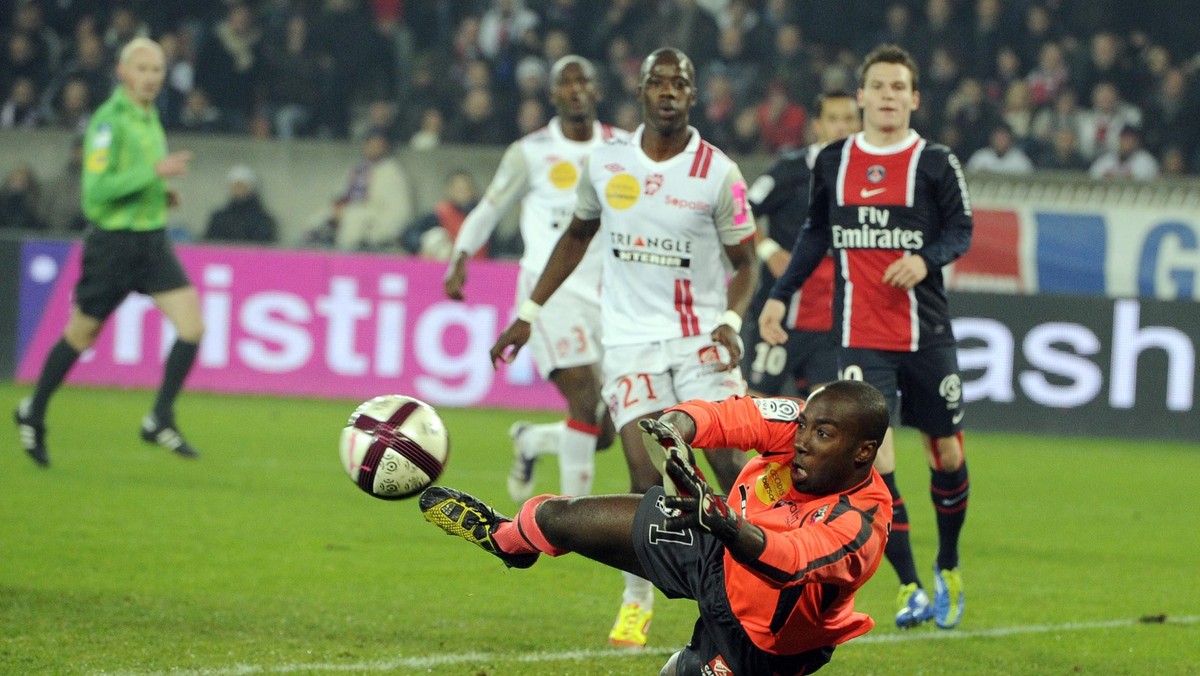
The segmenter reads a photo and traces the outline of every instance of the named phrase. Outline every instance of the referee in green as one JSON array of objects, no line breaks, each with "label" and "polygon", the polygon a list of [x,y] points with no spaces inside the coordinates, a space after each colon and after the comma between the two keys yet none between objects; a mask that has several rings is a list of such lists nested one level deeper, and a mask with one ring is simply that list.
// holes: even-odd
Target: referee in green
[{"label": "referee in green", "polygon": [[180,433],[174,420],[174,403],[194,363],[204,328],[198,295],[178,261],[165,230],[167,209],[177,203],[177,196],[168,187],[166,180],[186,175],[192,156],[189,151],[167,153],[164,132],[153,103],[164,83],[164,55],[158,43],[139,36],[122,48],[116,71],[120,83],[110,98],[94,112],[85,135],[82,200],[89,227],[83,243],[82,273],[76,287],[71,314],[62,337],[50,351],[31,396],[21,401],[14,413],[22,446],[35,463],[44,467],[49,465],[44,419],[48,402],[83,352],[94,344],[108,317],[132,291],[149,295],[175,328],[177,338],[167,358],[163,379],[152,410],[142,419],[141,438],[189,459],[199,455]]}]

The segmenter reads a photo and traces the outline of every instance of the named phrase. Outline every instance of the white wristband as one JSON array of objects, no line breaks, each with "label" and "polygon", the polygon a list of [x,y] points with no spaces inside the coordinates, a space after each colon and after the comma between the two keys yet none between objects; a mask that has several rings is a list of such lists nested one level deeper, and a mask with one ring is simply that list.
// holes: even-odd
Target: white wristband
[{"label": "white wristband", "polygon": [[525,299],[518,307],[516,315],[516,319],[532,324],[542,309],[541,305],[529,299]]},{"label": "white wristband", "polygon": [[783,251],[783,247],[774,240],[770,238],[764,238],[756,247],[756,253],[761,262],[766,262],[776,253]]},{"label": "white wristband", "polygon": [[720,323],[729,326],[737,333],[739,333],[743,322],[742,317],[732,310],[726,310],[723,315]]}]

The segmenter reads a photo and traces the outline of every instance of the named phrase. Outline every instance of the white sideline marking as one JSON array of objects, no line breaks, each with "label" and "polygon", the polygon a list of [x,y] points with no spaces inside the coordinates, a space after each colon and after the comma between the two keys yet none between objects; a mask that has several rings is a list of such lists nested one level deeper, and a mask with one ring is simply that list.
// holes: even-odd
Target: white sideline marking
[{"label": "white sideline marking", "polygon": [[[467,663],[513,662],[530,663],[622,658],[657,654],[666,657],[675,652],[676,648],[653,648],[639,651],[616,649],[596,649],[518,654],[487,652],[458,653],[341,664],[319,663],[300,663],[273,665],[238,665],[221,668],[189,669],[172,669],[168,672],[146,672],[138,671],[104,672],[120,676],[142,676],[155,673],[169,673],[176,676],[240,676],[256,674],[304,672],[394,672],[398,670],[413,670]],[[1029,625],[967,631],[925,631],[921,629],[899,633],[870,635],[856,639],[840,648],[844,650],[857,645],[879,643],[899,643],[979,638],[993,638],[1017,635],[1118,628],[1147,624],[1138,619],[1120,619],[1103,621],[1075,622],[1053,625]],[[1200,616],[1168,616],[1163,624],[1192,624],[1200,622]]]}]

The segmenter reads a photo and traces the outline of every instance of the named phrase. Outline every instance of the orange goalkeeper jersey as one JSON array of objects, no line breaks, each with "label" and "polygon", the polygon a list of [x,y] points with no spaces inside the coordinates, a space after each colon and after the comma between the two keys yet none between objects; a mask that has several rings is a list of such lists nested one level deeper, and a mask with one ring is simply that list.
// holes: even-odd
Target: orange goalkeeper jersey
[{"label": "orange goalkeeper jersey", "polygon": [[691,401],[669,409],[684,412],[695,420],[697,432],[692,444],[700,448],[735,448],[760,451],[742,470],[727,504],[765,532],[766,546],[759,559],[751,563],[738,562],[727,551],[724,555],[725,586],[730,606],[754,644],[768,653],[789,655],[841,643],[868,632],[875,624],[868,615],[854,611],[854,593],[874,574],[882,559],[892,517],[892,499],[880,475],[873,468],[869,478],[854,488],[837,494],[818,496],[798,492],[792,486],[791,473],[797,417],[804,405],[803,399],[734,397],[721,402]]}]

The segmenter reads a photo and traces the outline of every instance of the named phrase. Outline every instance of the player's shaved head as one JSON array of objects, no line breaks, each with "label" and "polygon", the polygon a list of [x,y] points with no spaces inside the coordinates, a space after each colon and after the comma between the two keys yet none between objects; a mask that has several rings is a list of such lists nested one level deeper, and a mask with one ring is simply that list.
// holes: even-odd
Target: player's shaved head
[{"label": "player's shaved head", "polygon": [[695,71],[694,66],[689,57],[681,50],[671,47],[664,47],[656,50],[647,56],[642,63],[639,76],[640,81],[644,84],[650,75],[652,69],[660,60],[667,60],[678,65],[680,71],[686,73],[689,80],[695,82]]},{"label": "player's shaved head", "polygon": [[862,381],[852,380],[838,380],[821,385],[810,394],[809,400],[822,396],[839,399],[848,402],[853,406],[858,435],[861,441],[873,441],[881,445],[890,423],[890,416],[887,403],[881,392],[873,386]]},{"label": "player's shaved head", "polygon": [[571,65],[577,65],[581,70],[586,78],[590,80],[596,80],[596,71],[594,65],[587,59],[577,55],[571,54],[562,57],[553,64],[550,71],[550,79],[552,83],[558,82],[566,68]]},{"label": "player's shaved head", "polygon": [[134,55],[141,50],[148,50],[160,57],[164,56],[161,46],[156,42],[150,38],[138,36],[132,39],[121,49],[118,61],[118,65],[126,65]]}]

